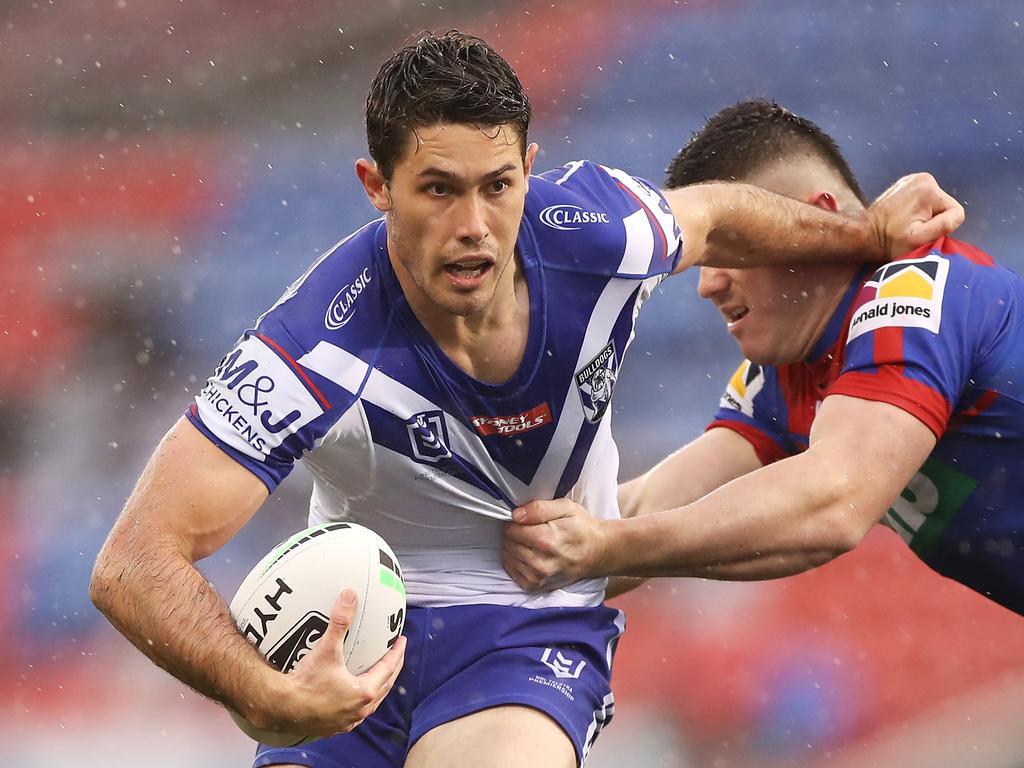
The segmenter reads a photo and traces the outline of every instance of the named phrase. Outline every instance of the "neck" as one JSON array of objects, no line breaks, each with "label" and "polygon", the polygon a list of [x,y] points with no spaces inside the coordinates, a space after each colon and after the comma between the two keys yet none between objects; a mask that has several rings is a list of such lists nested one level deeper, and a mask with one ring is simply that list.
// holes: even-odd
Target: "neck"
[{"label": "neck", "polygon": [[860,264],[850,264],[841,269],[831,265],[828,272],[820,281],[815,281],[815,294],[809,307],[807,328],[811,332],[801,350],[800,361],[813,362],[810,358],[826,330],[859,269]]},{"label": "neck", "polygon": [[472,377],[487,383],[503,383],[515,373],[525,351],[529,333],[530,299],[524,272],[517,252],[507,262],[498,278],[493,296],[481,309],[466,315],[459,315],[431,301],[419,288],[397,260],[392,259],[392,265],[410,307],[416,317],[444,354],[456,365]]}]

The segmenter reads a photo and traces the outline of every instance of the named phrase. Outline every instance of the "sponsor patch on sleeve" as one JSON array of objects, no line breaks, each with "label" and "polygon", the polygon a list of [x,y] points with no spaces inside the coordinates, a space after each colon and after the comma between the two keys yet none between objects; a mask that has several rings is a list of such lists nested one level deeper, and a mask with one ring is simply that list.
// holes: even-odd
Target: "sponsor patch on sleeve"
[{"label": "sponsor patch on sleeve", "polygon": [[864,334],[886,327],[915,327],[925,329],[937,334],[940,328],[942,302],[949,266],[949,261],[934,254],[917,259],[900,261],[885,265],[875,272],[862,288],[855,301],[847,343]]},{"label": "sponsor patch on sleeve", "polygon": [[763,387],[765,382],[764,372],[761,366],[744,360],[731,377],[718,407],[738,411],[749,417],[753,417],[754,400]]},{"label": "sponsor patch on sleeve", "polygon": [[303,380],[304,375],[296,363],[284,360],[269,344],[252,334],[238,344],[233,351],[223,358],[203,389],[196,397],[198,414],[204,424],[225,443],[248,456],[261,460],[289,435],[295,433],[331,406],[318,393],[314,394]]}]

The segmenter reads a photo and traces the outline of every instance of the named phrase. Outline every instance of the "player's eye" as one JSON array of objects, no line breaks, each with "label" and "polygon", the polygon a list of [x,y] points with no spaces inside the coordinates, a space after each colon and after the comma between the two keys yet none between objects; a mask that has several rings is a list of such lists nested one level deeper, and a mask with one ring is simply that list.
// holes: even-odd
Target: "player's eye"
[{"label": "player's eye", "polygon": [[440,182],[431,182],[424,187],[425,191],[430,195],[439,197],[448,194],[450,190],[447,184]]},{"label": "player's eye", "polygon": [[507,180],[499,179],[494,181],[489,185],[488,190],[491,194],[499,194],[507,190],[510,186]]}]

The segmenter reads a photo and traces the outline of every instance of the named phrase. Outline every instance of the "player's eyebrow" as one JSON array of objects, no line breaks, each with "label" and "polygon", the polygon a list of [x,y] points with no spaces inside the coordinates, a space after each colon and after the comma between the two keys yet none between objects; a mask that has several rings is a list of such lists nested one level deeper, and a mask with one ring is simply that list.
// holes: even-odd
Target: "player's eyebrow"
[{"label": "player's eyebrow", "polygon": [[[453,172],[436,167],[431,166],[420,171],[417,175],[420,177],[430,177],[441,178],[457,184],[467,184],[467,178]],[[497,169],[483,174],[481,178],[484,180],[492,179],[510,171],[514,171],[517,167],[510,162]]]}]

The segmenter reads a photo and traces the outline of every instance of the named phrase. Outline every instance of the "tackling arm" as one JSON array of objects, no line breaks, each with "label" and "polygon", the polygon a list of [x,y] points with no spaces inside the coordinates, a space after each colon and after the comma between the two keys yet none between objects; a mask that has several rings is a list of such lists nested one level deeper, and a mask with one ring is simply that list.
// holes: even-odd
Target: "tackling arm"
[{"label": "tackling arm", "polygon": [[964,221],[964,208],[940,188],[931,174],[919,173],[903,177],[878,198],[866,212],[835,213],[746,184],[715,182],[668,190],[663,192],[683,233],[684,251],[675,271],[694,265],[741,267],[768,266],[829,258],[844,261],[879,261],[897,257],[952,232]]},{"label": "tackling arm", "polygon": [[602,551],[596,558],[596,572],[647,576],[678,575],[725,579],[760,579],[781,577],[815,567],[854,547],[880,518],[934,448],[936,437],[924,424],[905,411],[888,404],[835,395],[825,400],[814,422],[809,450],[741,477],[688,506],[627,520],[603,522]]},{"label": "tackling arm", "polygon": [[[621,515],[626,518],[679,507],[694,501],[729,481],[762,467],[750,443],[738,433],[726,428],[714,428],[707,431],[660,462],[646,473],[619,486],[618,499]],[[606,599],[614,598],[639,586],[645,581],[642,577],[612,576],[606,590]]]}]

